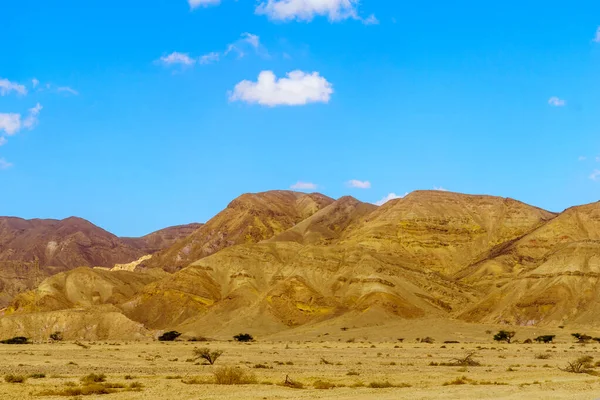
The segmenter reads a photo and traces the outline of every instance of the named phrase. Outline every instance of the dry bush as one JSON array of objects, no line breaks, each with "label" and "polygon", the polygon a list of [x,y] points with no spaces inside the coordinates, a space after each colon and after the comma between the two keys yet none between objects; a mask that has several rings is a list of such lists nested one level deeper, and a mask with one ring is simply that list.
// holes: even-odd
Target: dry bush
[{"label": "dry bush", "polygon": [[325,381],[318,380],[313,383],[313,387],[316,389],[326,390],[335,388],[337,386],[333,383]]},{"label": "dry bush", "polygon": [[41,379],[46,377],[47,376],[43,373],[33,373],[29,375],[30,378],[35,379]]},{"label": "dry bush", "polygon": [[27,379],[27,377],[23,375],[18,375],[8,374],[10,375],[5,375],[4,380],[8,383],[25,383]]},{"label": "dry bush", "polygon": [[461,358],[454,358],[450,364],[453,366],[479,366],[482,364],[481,363],[475,360],[474,359],[474,358],[477,354],[474,352],[470,352],[463,357]]},{"label": "dry bush", "polygon": [[38,393],[39,396],[77,396],[100,395],[115,393],[119,392],[119,389],[124,389],[127,391],[140,391],[142,386],[139,383],[130,385],[128,388],[121,384],[115,384],[91,382],[78,387],[72,383],[69,385],[65,384],[65,388],[61,390],[48,390]]},{"label": "dry bush", "polygon": [[255,364],[253,367],[253,368],[258,369],[273,369],[273,367],[271,367],[265,364]]},{"label": "dry bush", "polygon": [[463,385],[468,384],[472,381],[470,379],[465,376],[461,376],[463,377],[459,377],[451,381],[443,383],[443,386],[456,385]]},{"label": "dry bush", "polygon": [[106,375],[104,374],[96,374],[92,373],[90,374],[85,376],[81,378],[81,381],[86,384],[91,383],[98,383],[105,382],[106,380]]},{"label": "dry bush", "polygon": [[181,382],[185,384],[193,385],[204,384],[212,384],[213,382],[212,380],[205,377],[191,377],[193,378],[182,379]]},{"label": "dry bush", "polygon": [[560,369],[566,372],[577,373],[590,373],[594,367],[592,363],[594,357],[588,356],[582,356],[574,361],[568,363],[565,369]]},{"label": "dry bush", "polygon": [[351,371],[348,371],[346,375],[349,376],[356,376],[360,375],[360,373],[353,370],[349,370]]},{"label": "dry bush", "polygon": [[535,359],[542,359],[544,360],[549,359],[551,358],[551,354],[544,353],[540,353],[535,355]]},{"label": "dry bush", "polygon": [[77,341],[75,342],[74,343],[74,344],[85,349],[89,349],[91,347],[88,345],[86,345],[78,341]]},{"label": "dry bush", "polygon": [[215,384],[224,385],[237,385],[254,384],[258,382],[254,374],[246,372],[240,368],[236,367],[222,367],[213,372]]},{"label": "dry bush", "polygon": [[411,387],[411,385],[409,384],[404,383],[398,384],[393,384],[388,381],[384,381],[380,382],[377,381],[369,383],[368,387],[373,388],[381,389],[382,388],[393,388],[391,387],[398,388],[404,388]]},{"label": "dry bush", "polygon": [[295,389],[303,389],[305,385],[300,382],[292,380],[287,374],[284,382],[283,385],[283,386]]},{"label": "dry bush", "polygon": [[207,361],[210,365],[214,365],[214,364],[219,357],[224,353],[220,350],[216,350],[212,351],[208,348],[201,348],[199,349],[194,349],[195,360],[199,359],[203,359]]}]

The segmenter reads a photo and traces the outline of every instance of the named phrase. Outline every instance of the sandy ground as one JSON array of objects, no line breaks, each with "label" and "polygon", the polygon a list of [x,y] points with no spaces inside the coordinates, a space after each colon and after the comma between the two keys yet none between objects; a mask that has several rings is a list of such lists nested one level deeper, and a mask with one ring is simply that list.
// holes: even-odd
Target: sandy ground
[{"label": "sandy ground", "polygon": [[[46,389],[62,390],[68,381],[80,385],[80,378],[90,373],[105,373],[108,382],[128,384],[135,381],[143,385],[142,391],[84,396],[88,399],[393,399],[600,399],[600,377],[587,374],[566,373],[560,370],[566,363],[582,355],[589,355],[600,360],[600,346],[593,344],[577,345],[564,334],[557,344],[498,344],[490,340],[452,344],[437,342],[433,344],[417,343],[414,338],[397,341],[378,342],[356,337],[353,342],[331,335],[322,335],[311,342],[293,341],[259,341],[248,344],[229,342],[99,342],[85,343],[89,349],[67,342],[25,345],[0,345],[0,375],[12,374],[29,375],[35,373],[46,374],[42,379],[29,378],[25,383],[0,382],[0,399],[70,398],[66,397],[39,396]],[[257,385],[229,386],[209,384],[186,384],[181,381],[193,377],[211,378],[214,370],[222,366],[236,366],[256,375]],[[214,366],[197,364],[191,361],[194,347],[206,347],[224,351]],[[474,350],[481,367],[436,366],[429,364],[449,362]],[[281,386],[286,375],[304,384],[305,389],[293,389]],[[370,382],[386,382],[411,386],[380,389],[368,388]],[[319,380],[345,386],[332,389],[314,389],[313,384]],[[468,383],[460,385],[443,385],[464,375]],[[268,369],[253,367],[257,364],[267,365]],[[125,375],[132,375],[134,379],[125,379]],[[362,384],[368,387],[351,387]]]}]

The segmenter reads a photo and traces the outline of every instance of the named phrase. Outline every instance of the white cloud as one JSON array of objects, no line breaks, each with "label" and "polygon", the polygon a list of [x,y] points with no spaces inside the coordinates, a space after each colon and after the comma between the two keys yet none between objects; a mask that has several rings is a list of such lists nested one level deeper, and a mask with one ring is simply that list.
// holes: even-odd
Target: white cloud
[{"label": "white cloud", "polygon": [[191,9],[194,9],[201,6],[208,7],[206,6],[216,5],[220,4],[220,0],[188,0],[189,5]]},{"label": "white cloud", "polygon": [[14,91],[18,94],[23,95],[27,94],[27,90],[24,85],[21,85],[17,83],[9,81],[8,79],[0,79],[0,95],[4,96],[5,95],[10,94],[10,92]]},{"label": "white cloud", "polygon": [[333,92],[332,84],[330,83],[317,72],[307,73],[299,70],[288,73],[286,78],[281,78],[277,79],[275,75],[272,71],[263,71],[259,74],[257,82],[245,80],[237,84],[230,96],[230,101],[243,101],[249,103],[256,103],[269,106],[290,105],[303,105],[317,102],[328,103]]},{"label": "white cloud", "polygon": [[7,139],[4,137],[0,137],[0,146],[2,146],[6,144],[7,143]]},{"label": "white cloud", "polygon": [[588,177],[592,180],[596,181],[600,180],[600,170],[597,169],[592,172],[592,174]]},{"label": "white cloud", "polygon": [[209,64],[220,60],[220,54],[216,52],[212,52],[207,54],[200,57],[199,59],[199,63],[205,65],[205,64]]},{"label": "white cloud", "polygon": [[65,92],[74,95],[79,95],[79,92],[69,87],[65,86],[66,87],[59,87],[57,88],[57,92]]},{"label": "white cloud", "polygon": [[32,84],[33,88],[35,88],[39,85],[40,81],[38,79],[34,78],[32,80]]},{"label": "white cloud", "polygon": [[38,121],[38,116],[40,112],[43,108],[40,103],[37,103],[35,107],[29,109],[29,113],[28,115],[23,122],[23,126],[29,129],[31,129],[37,125]]},{"label": "white cloud", "polygon": [[553,96],[548,100],[548,104],[555,107],[561,107],[566,105],[566,101],[555,96]]},{"label": "white cloud", "polygon": [[246,42],[250,44],[252,47],[257,48],[260,46],[260,37],[257,35],[251,34],[247,32],[246,32],[242,34],[242,38],[241,40]]},{"label": "white cloud", "polygon": [[600,43],[600,27],[598,27],[596,31],[595,37],[594,37],[593,41],[597,43]]},{"label": "white cloud", "polygon": [[319,185],[314,184],[314,183],[298,181],[298,182],[290,187],[291,189],[298,190],[316,190],[318,186]]},{"label": "white cloud", "polygon": [[440,187],[434,186],[434,190],[437,191],[446,191],[446,192],[449,190],[442,187]]},{"label": "white cloud", "polygon": [[21,115],[16,113],[0,113],[0,131],[4,131],[8,135],[13,135],[17,133],[21,128]]},{"label": "white cloud", "polygon": [[188,53],[174,52],[166,56],[161,57],[160,60],[163,64],[171,66],[172,65],[176,65],[178,64],[186,66],[190,66],[195,64],[196,60],[190,57]]},{"label": "white cloud", "polygon": [[391,193],[389,194],[374,204],[378,205],[376,206],[381,206],[392,200],[399,199],[404,197],[409,194],[407,193],[406,193],[403,195],[398,195],[395,193]]},{"label": "white cloud", "polygon": [[371,188],[371,184],[369,181],[351,180],[347,182],[347,186],[348,186],[352,188],[365,189],[369,189]]},{"label": "white cloud", "polygon": [[304,21],[310,21],[316,16],[326,16],[331,22],[349,19],[355,19],[360,20],[367,24],[371,24],[376,23],[377,19],[372,15],[365,19],[361,18],[358,14],[357,8],[360,0],[264,0],[256,7],[256,13],[260,15],[266,15],[269,19],[279,21],[289,21],[293,20]]},{"label": "white cloud", "polygon": [[6,161],[4,158],[0,158],[0,170],[8,169],[9,168],[13,166],[13,164]]}]

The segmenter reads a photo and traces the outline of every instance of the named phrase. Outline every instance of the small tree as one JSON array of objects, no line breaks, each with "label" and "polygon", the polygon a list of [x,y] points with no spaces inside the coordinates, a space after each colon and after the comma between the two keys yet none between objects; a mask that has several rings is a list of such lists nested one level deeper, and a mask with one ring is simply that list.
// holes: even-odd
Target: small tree
[{"label": "small tree", "polygon": [[536,338],[534,340],[539,343],[552,343],[556,335],[541,335],[543,336],[539,336]]},{"label": "small tree", "polygon": [[170,332],[166,332],[160,336],[158,338],[159,341],[172,341],[176,340],[182,334],[176,331],[168,331]]},{"label": "small tree", "polygon": [[203,359],[207,361],[210,365],[214,365],[214,364],[219,357],[224,353],[220,350],[216,350],[212,351],[208,348],[201,348],[199,349],[194,349],[195,360],[199,359]]},{"label": "small tree", "polygon": [[580,343],[588,343],[593,338],[590,336],[585,334],[575,333],[574,333],[570,335],[572,336],[579,341],[577,342]]},{"label": "small tree", "polygon": [[512,331],[506,331],[502,330],[495,334],[493,338],[495,341],[502,342],[506,342],[510,344],[513,337],[515,336],[516,332]]},{"label": "small tree", "polygon": [[232,338],[235,338],[233,339],[239,342],[250,342],[254,341],[254,340],[253,336],[247,333],[243,333],[245,334],[240,334],[236,335]]},{"label": "small tree", "polygon": [[54,332],[50,335],[50,339],[53,341],[62,341],[63,339],[63,337],[62,332],[56,331],[58,332]]}]

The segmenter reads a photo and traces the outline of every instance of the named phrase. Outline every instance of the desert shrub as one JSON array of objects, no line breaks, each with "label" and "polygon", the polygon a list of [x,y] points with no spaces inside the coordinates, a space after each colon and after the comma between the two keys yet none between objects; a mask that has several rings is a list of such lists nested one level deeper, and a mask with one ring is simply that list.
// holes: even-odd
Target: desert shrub
[{"label": "desert shrub", "polygon": [[534,340],[539,343],[553,343],[553,341],[556,336],[557,335],[541,335],[543,336],[539,336],[536,338]]},{"label": "desert shrub", "polygon": [[253,367],[253,368],[258,369],[272,369],[272,367],[267,366],[269,365],[263,364],[255,364]]},{"label": "desert shrub", "polygon": [[454,366],[479,366],[482,364],[474,359],[476,355],[476,353],[475,352],[471,352],[462,357],[453,359],[451,363]]},{"label": "desert shrub", "polygon": [[243,333],[245,334],[240,334],[236,335],[233,337],[235,341],[240,342],[250,342],[254,341],[254,340],[253,336],[247,333]]},{"label": "desert shrub", "polygon": [[587,373],[591,372],[594,367],[593,363],[593,357],[589,356],[582,356],[574,361],[568,363],[566,367],[562,370],[566,372],[577,373]]},{"label": "desert shrub", "polygon": [[351,371],[348,371],[346,375],[349,376],[356,376],[360,375],[360,373],[353,370],[349,370]]},{"label": "desert shrub", "polygon": [[313,383],[313,387],[316,389],[326,390],[335,388],[337,386],[336,385],[330,382],[319,380],[318,380]]},{"label": "desert shrub", "polygon": [[462,385],[467,384],[471,382],[471,380],[465,376],[464,376],[454,379],[454,380],[443,383],[443,386],[456,385]]},{"label": "desert shrub", "polygon": [[106,375],[104,374],[98,374],[92,373],[90,374],[85,376],[81,378],[81,381],[86,384],[93,383],[98,383],[105,382],[106,380]]},{"label": "desert shrub", "polygon": [[62,332],[60,332],[56,331],[58,332],[54,332],[50,335],[50,339],[53,341],[62,341],[63,339],[63,337]]},{"label": "desert shrub", "polygon": [[522,343],[527,344],[531,344],[533,343],[532,339],[528,339],[530,338],[527,339]]},{"label": "desert shrub", "polygon": [[331,362],[325,359],[326,358],[321,358],[320,363],[326,365],[333,365],[333,362]]},{"label": "desert shrub", "polygon": [[188,342],[206,342],[210,340],[205,337],[201,336],[197,336],[193,337],[190,337],[188,340]]},{"label": "desert shrub", "polygon": [[461,342],[453,340],[451,341],[446,341],[443,343],[448,344],[458,344]]},{"label": "desert shrub", "polygon": [[169,331],[164,333],[160,336],[158,338],[159,341],[172,341],[176,340],[182,334],[176,331]]},{"label": "desert shrub", "polygon": [[295,389],[302,389],[304,388],[304,384],[300,383],[302,382],[292,380],[287,374],[284,382],[283,385],[284,386]]},{"label": "desert shrub", "polygon": [[27,344],[29,343],[29,339],[25,337],[21,336],[16,336],[18,337],[8,338],[10,339],[1,340],[0,343],[5,344]]},{"label": "desert shrub", "polygon": [[29,375],[30,378],[35,379],[41,379],[46,377],[47,376],[43,373],[33,373]]},{"label": "desert shrub", "polygon": [[435,341],[436,340],[430,337],[426,337],[421,339],[420,340],[421,343],[433,344]]},{"label": "desert shrub", "polygon": [[78,341],[77,341],[75,342],[74,343],[74,344],[85,349],[89,349],[90,347],[91,346],[82,343]]},{"label": "desert shrub", "polygon": [[4,380],[8,383],[25,383],[25,382],[27,379],[28,378],[23,375],[18,375],[8,374],[10,375],[5,375]]},{"label": "desert shrub", "polygon": [[516,332],[512,331],[506,331],[502,330],[498,332],[498,333],[494,335],[493,339],[496,341],[501,342],[505,342],[510,344],[513,337],[515,336]]},{"label": "desert shrub", "polygon": [[550,359],[551,357],[551,355],[546,353],[539,353],[541,354],[536,354],[535,357],[537,359],[544,359],[542,360]]},{"label": "desert shrub", "polygon": [[252,374],[245,371],[240,368],[236,367],[222,367],[213,372],[215,380],[215,384],[222,385],[238,385],[253,384],[257,382],[256,377]]},{"label": "desert shrub", "polygon": [[373,388],[389,388],[394,387],[394,385],[388,381],[385,381],[379,382],[376,381],[374,382],[369,383],[368,387]]},{"label": "desert shrub", "polygon": [[194,349],[195,360],[202,359],[206,360],[210,365],[214,365],[214,364],[219,357],[224,353],[220,350],[216,350],[212,351],[208,348],[201,348],[199,349]]},{"label": "desert shrub", "polygon": [[575,339],[577,339],[578,343],[588,343],[592,338],[591,336],[584,334],[576,333],[571,334]]},{"label": "desert shrub", "polygon": [[185,384],[191,384],[189,385],[198,384],[211,384],[213,383],[212,380],[202,377],[191,377],[193,378],[182,379],[181,382]]}]

